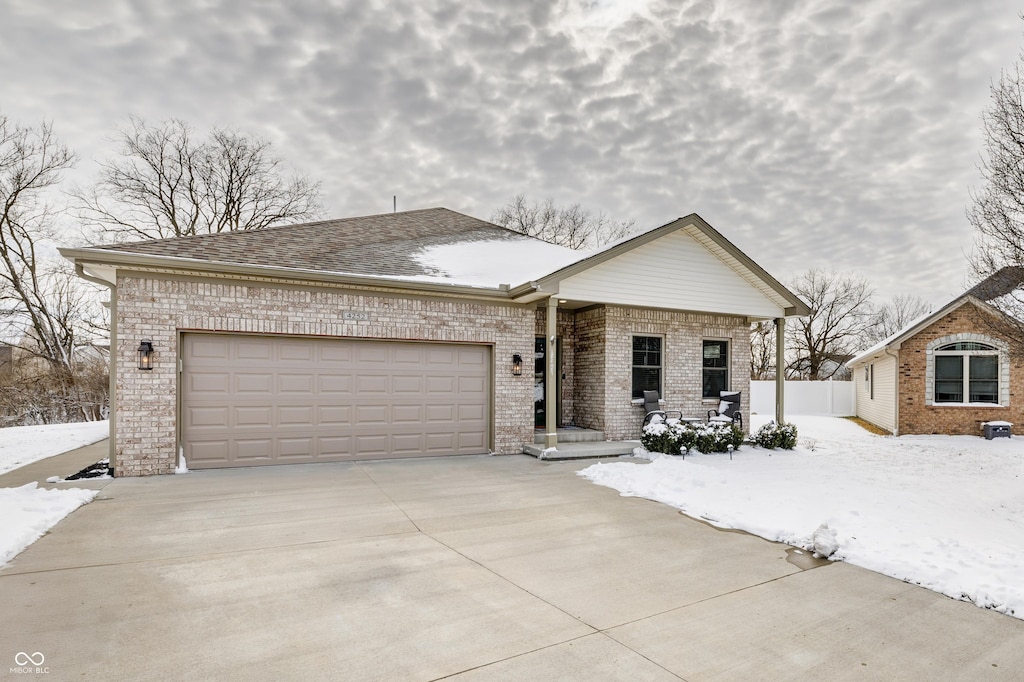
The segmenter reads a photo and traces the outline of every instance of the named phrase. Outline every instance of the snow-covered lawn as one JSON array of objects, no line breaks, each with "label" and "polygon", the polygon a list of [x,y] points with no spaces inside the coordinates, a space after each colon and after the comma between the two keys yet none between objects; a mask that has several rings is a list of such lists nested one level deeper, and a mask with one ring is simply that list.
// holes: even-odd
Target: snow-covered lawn
[{"label": "snow-covered lawn", "polygon": [[109,421],[0,428],[0,474],[57,454],[102,440],[109,436]]},{"label": "snow-covered lawn", "polygon": [[[656,458],[651,462],[596,463],[578,474],[622,493],[663,502],[720,527],[741,529],[772,540],[813,550],[815,532],[826,523],[839,545],[832,557],[1024,619],[1024,439],[932,436],[883,437],[870,434],[846,419],[793,416],[799,432],[797,449],[769,451],[746,445],[730,457],[723,454]],[[752,430],[767,420],[755,417]]]},{"label": "snow-covered lawn", "polygon": [[[0,488],[0,567],[45,533],[68,514],[95,497],[96,491],[78,489],[50,490],[39,488],[35,482],[16,488]],[[0,430],[0,473],[85,445],[101,440],[109,435],[109,422],[96,422],[5,428]]]},{"label": "snow-covered lawn", "polygon": [[38,488],[36,482],[17,488],[0,488],[0,532],[0,568],[29,545],[33,543],[58,522],[80,506],[92,500],[97,495],[96,491],[73,488],[61,490],[50,490]]}]

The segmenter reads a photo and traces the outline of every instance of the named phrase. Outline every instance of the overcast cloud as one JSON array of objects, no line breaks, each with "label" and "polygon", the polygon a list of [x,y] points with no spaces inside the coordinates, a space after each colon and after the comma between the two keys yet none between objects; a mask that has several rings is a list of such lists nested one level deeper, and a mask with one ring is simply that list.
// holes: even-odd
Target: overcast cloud
[{"label": "overcast cloud", "polygon": [[96,161],[113,150],[109,137],[130,113],[155,121],[177,116],[202,129],[225,124],[266,137],[289,163],[323,182],[328,217],[389,212],[394,194],[401,209],[444,206],[486,219],[514,194],[574,203],[652,228],[696,211],[783,282],[812,265],[865,275],[883,297],[911,292],[937,304],[964,290],[972,233],[964,217],[981,147],[980,118],[991,80],[1017,59],[1024,32],[1018,9],[1000,0],[942,1],[844,0],[689,2],[587,0],[482,2],[444,0],[256,3],[245,0],[116,1],[0,0],[0,110],[23,124],[52,119],[59,135],[83,157],[72,180],[88,183]]}]

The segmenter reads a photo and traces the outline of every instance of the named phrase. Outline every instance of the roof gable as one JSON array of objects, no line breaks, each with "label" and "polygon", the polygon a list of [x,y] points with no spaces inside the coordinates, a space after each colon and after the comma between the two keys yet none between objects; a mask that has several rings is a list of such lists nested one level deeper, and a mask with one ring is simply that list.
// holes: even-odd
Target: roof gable
[{"label": "roof gable", "polygon": [[645,243],[561,280],[558,289],[559,296],[567,299],[596,300],[612,304],[681,309],[768,318],[785,316],[785,302],[773,301],[747,281],[730,266],[685,232],[677,230],[656,240]]},{"label": "roof gable", "polygon": [[[605,275],[621,279],[626,272],[647,274],[647,290],[654,285],[656,276],[672,278],[677,287],[706,288],[700,277],[709,276],[733,294],[746,299],[742,306],[748,312],[736,313],[759,317],[805,315],[810,312],[806,304],[696,214],[691,214],[648,232],[616,242],[593,254],[552,273],[538,281],[538,287],[547,290],[560,290],[562,284],[576,278],[574,284],[588,280],[577,276],[611,261],[619,261],[615,267],[602,269]],[[661,263],[657,275],[633,253],[641,249]],[[684,292],[678,288],[668,294],[674,300]],[[673,265],[669,253],[683,259]],[[733,276],[743,279],[747,287],[740,286]],[[706,306],[687,309],[706,310]],[[723,265],[733,274],[726,275]],[[679,308],[679,303],[668,307]],[[634,300],[635,305],[645,304]]]}]

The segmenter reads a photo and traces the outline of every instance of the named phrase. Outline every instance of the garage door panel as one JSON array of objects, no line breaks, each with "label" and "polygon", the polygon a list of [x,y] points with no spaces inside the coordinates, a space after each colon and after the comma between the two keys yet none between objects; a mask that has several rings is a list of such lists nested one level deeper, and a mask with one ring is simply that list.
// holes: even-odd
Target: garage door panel
[{"label": "garage door panel", "polygon": [[273,389],[273,375],[268,373],[258,373],[236,372],[234,376],[235,378],[235,394],[250,394],[265,395],[271,393]]},{"label": "garage door panel", "polygon": [[423,415],[424,411],[422,405],[402,405],[397,404],[392,405],[391,420],[391,424],[414,424],[418,425],[424,423]]},{"label": "garage door panel", "polygon": [[469,421],[478,421],[482,423],[486,416],[486,412],[484,406],[471,404],[459,404],[456,408],[458,412],[460,422]]},{"label": "garage door panel", "polygon": [[271,406],[267,405],[261,406],[248,406],[236,407],[234,410],[234,417],[232,425],[237,427],[268,426],[272,425],[272,418],[273,410]]},{"label": "garage door panel", "polygon": [[426,422],[452,422],[455,418],[455,406],[451,404],[440,404],[436,405],[426,405]]},{"label": "garage door panel", "polygon": [[354,392],[353,388],[354,384],[353,378],[351,374],[337,375],[329,374],[318,376],[320,395],[331,394],[335,397],[348,396],[352,396]]},{"label": "garage door panel", "polygon": [[318,423],[320,426],[343,425],[347,425],[351,423],[352,415],[352,407],[348,405],[334,405],[324,406],[320,405],[318,409]]},{"label": "garage door panel", "polygon": [[233,339],[225,337],[217,340],[223,342],[226,347],[234,349],[234,353],[228,353],[229,356],[233,355],[232,359],[245,361],[249,360],[270,361],[273,355],[273,350],[272,341],[268,339],[263,339],[256,337],[249,337],[245,339],[241,339],[232,344]]},{"label": "garage door panel", "polygon": [[356,376],[356,393],[360,395],[374,394],[385,395],[388,393],[388,376],[381,374],[366,374]]},{"label": "garage door panel", "polygon": [[423,445],[424,438],[423,434],[396,434],[392,436],[391,447],[392,453],[399,456],[403,455],[407,456],[422,452],[424,448]]},{"label": "garage door panel", "polygon": [[354,358],[354,350],[351,344],[342,344],[323,344],[319,346],[319,359],[321,363],[328,363],[339,364],[343,366],[350,366]]},{"label": "garage door panel", "polygon": [[282,364],[293,363],[300,364],[305,367],[313,363],[315,350],[313,345],[304,340],[296,339],[277,343],[278,359]]},{"label": "garage door panel", "polygon": [[455,390],[455,378],[450,376],[428,376],[426,379],[426,393],[431,394],[452,394]]},{"label": "garage door panel", "polygon": [[353,440],[352,436],[334,436],[332,437],[321,437],[316,439],[319,453],[322,458],[333,458],[348,457],[352,454],[353,448]]},{"label": "garage door panel", "polygon": [[357,405],[355,408],[355,424],[361,426],[372,425],[376,426],[388,424],[388,407],[385,405]]},{"label": "garage door panel", "polygon": [[483,394],[486,388],[486,383],[483,377],[471,377],[459,376],[458,383],[459,392],[464,395],[471,394]]},{"label": "garage door panel", "polygon": [[190,376],[186,384],[187,390],[192,393],[204,393],[221,394],[229,390],[230,382],[230,374],[224,372],[208,373],[204,372]]},{"label": "garage door panel", "polygon": [[188,424],[194,427],[216,427],[225,428],[229,426],[229,409],[226,407],[193,407],[186,411],[185,416]]},{"label": "garage door panel", "polygon": [[270,438],[262,438],[258,439],[238,439],[234,441],[235,451],[235,458],[239,461],[246,461],[250,463],[254,460],[265,460],[269,461],[272,459],[274,440]]},{"label": "garage door panel", "polygon": [[411,375],[396,375],[392,377],[392,393],[399,394],[403,393],[416,394],[422,394],[423,390],[423,377]]},{"label": "garage door panel", "polygon": [[183,337],[182,438],[189,467],[200,468],[451,454],[476,454],[489,452],[490,353],[487,347],[425,343],[228,335],[187,334]]},{"label": "garage door panel", "polygon": [[423,352],[421,348],[410,345],[409,346],[399,347],[395,348],[392,355],[392,362],[396,365],[407,365],[420,366],[423,362]]},{"label": "garage door panel", "polygon": [[301,437],[299,438],[280,438],[277,443],[278,449],[278,458],[283,459],[300,459],[304,460],[310,457],[315,453],[314,448],[314,439],[311,437]]},{"label": "garage door panel", "polygon": [[389,360],[389,350],[387,346],[383,344],[367,344],[358,344],[356,352],[357,362],[361,364],[371,364],[386,365]]},{"label": "garage door panel", "polygon": [[285,394],[291,394],[310,395],[314,394],[315,378],[314,374],[296,374],[288,373],[278,375],[278,392]]},{"label": "garage door panel", "polygon": [[353,440],[355,449],[354,456],[383,456],[388,454],[388,436],[379,434],[373,435],[366,435],[356,436]]},{"label": "garage door panel", "polygon": [[307,405],[303,406],[286,406],[278,408],[278,414],[277,425],[282,426],[295,426],[312,427],[314,423],[313,415],[315,410],[312,405]]}]

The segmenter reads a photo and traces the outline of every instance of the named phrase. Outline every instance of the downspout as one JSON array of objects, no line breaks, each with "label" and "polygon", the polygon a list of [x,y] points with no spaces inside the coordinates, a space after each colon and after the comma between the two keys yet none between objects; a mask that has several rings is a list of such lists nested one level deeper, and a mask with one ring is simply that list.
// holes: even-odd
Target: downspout
[{"label": "downspout", "polygon": [[775,397],[775,420],[776,424],[785,424],[784,411],[785,367],[784,358],[785,354],[784,341],[785,317],[775,319],[776,333],[776,374]]},{"label": "downspout", "polygon": [[86,274],[83,267],[80,263],[75,263],[76,274],[83,279],[107,287],[110,291],[110,302],[109,365],[108,376],[109,382],[108,389],[109,411],[109,467],[116,473],[116,392],[117,324],[117,294],[116,285],[109,282]]},{"label": "downspout", "polygon": [[882,350],[883,352],[894,359],[895,363],[894,374],[894,427],[893,436],[900,436],[899,409],[899,355],[898,351],[894,352],[887,347]]}]

